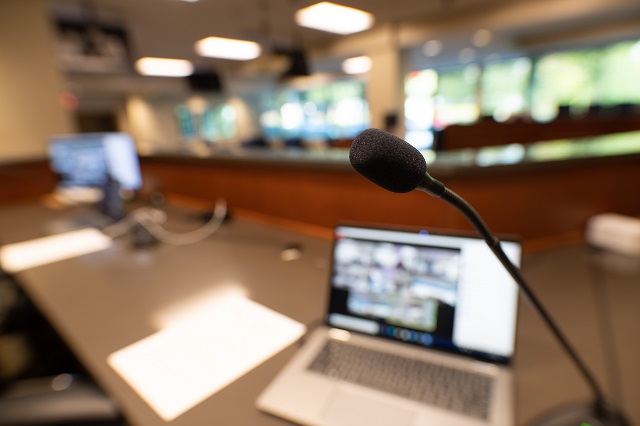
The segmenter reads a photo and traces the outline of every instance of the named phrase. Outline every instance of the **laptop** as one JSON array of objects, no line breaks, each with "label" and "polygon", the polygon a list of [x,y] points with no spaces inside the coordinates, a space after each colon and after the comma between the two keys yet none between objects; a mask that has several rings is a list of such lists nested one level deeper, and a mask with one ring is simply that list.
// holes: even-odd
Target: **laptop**
[{"label": "laptop", "polygon": [[[334,230],[329,302],[323,325],[315,329],[284,368],[258,397],[256,404],[260,410],[300,424],[329,426],[510,425],[514,423],[514,388],[510,363],[514,353],[518,298],[517,286],[480,237],[461,234],[347,225],[339,225]],[[501,243],[508,257],[519,267],[521,257],[521,244],[515,239],[507,239]]]}]

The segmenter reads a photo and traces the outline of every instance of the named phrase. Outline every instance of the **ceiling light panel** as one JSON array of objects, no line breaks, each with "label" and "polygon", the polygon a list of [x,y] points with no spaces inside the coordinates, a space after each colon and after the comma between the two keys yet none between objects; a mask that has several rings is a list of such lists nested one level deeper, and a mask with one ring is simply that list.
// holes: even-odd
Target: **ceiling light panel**
[{"label": "ceiling light panel", "polygon": [[374,22],[374,18],[372,14],[356,9],[328,2],[321,2],[314,5],[298,10],[295,14],[295,20],[300,25],[306,27],[344,35],[363,31],[370,28]]},{"label": "ceiling light panel", "polygon": [[225,59],[238,60],[250,60],[259,57],[261,53],[261,48],[259,44],[251,41],[232,39],[217,37],[208,37],[196,42],[195,47],[196,52],[201,56]]},{"label": "ceiling light panel", "polygon": [[190,61],[179,59],[144,57],[136,61],[135,66],[136,70],[142,75],[153,76],[180,77],[185,77],[191,75],[193,72],[193,66]]},{"label": "ceiling light panel", "polygon": [[360,57],[355,57],[344,60],[342,64],[342,69],[344,73],[351,74],[361,74],[370,71],[372,65],[372,61],[370,57],[366,56],[358,56]]}]

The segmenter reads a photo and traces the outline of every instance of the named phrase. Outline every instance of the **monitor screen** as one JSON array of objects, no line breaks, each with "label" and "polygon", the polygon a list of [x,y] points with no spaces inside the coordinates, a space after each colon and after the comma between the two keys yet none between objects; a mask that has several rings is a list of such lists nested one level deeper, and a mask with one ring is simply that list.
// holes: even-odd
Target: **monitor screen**
[{"label": "monitor screen", "polygon": [[[330,306],[326,322],[331,326],[471,356],[496,362],[508,363],[514,351],[517,302],[517,286],[481,238],[473,236],[347,226],[338,226],[335,230],[335,239],[332,267]],[[520,265],[521,246],[517,241],[502,241],[502,247],[514,264]]]},{"label": "monitor screen", "polygon": [[54,135],[49,139],[48,149],[50,167],[60,178],[58,185],[62,187],[103,187],[109,179],[119,184],[120,188],[128,190],[138,190],[142,184],[142,180],[138,157],[133,139],[127,133],[88,133],[84,134]]}]

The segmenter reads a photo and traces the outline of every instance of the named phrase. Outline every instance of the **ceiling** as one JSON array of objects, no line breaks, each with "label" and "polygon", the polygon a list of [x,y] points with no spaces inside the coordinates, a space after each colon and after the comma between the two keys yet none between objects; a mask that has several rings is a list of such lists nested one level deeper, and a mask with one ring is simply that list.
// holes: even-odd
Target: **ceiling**
[{"label": "ceiling", "polygon": [[[296,45],[310,49],[328,45],[337,40],[342,36],[300,27],[294,23],[293,16],[296,10],[316,2],[316,0],[201,0],[194,2],[174,0],[48,0],[54,15],[80,18],[95,17],[101,21],[114,22],[124,27],[129,35],[131,53],[134,58],[145,56],[167,57],[203,61],[194,53],[193,46],[195,41],[211,35],[259,41],[267,51],[276,46]],[[545,9],[550,1],[518,0],[343,0],[338,3],[374,13],[377,28],[385,25],[411,22],[433,27],[440,24],[475,18],[481,27],[483,17],[517,5],[538,4],[538,9]],[[639,9],[637,0],[586,0],[576,3],[577,7],[572,12],[573,20],[584,19],[584,10],[594,9],[591,15],[602,21],[607,20],[611,13],[619,10],[629,17],[628,8],[635,4],[636,17]],[[570,17],[563,13],[560,17],[549,16],[549,21],[558,21],[563,26],[571,25]],[[554,0],[556,5],[549,8],[551,12],[567,0]],[[607,7],[594,8],[598,3]]]},{"label": "ceiling", "polygon": [[[293,15],[296,10],[314,4],[319,0],[200,0],[196,2],[173,0],[44,0],[50,8],[52,16],[82,19],[92,17],[102,23],[115,23],[126,30],[131,59],[147,56],[189,59],[198,67],[202,64],[213,67],[227,76],[238,75],[250,65],[231,61],[198,57],[194,50],[194,42],[208,36],[218,36],[258,41],[267,53],[278,47],[302,46],[306,51],[336,52],[335,45],[366,48],[377,28],[401,28],[404,37],[401,45],[407,47],[415,43],[414,49],[420,57],[419,46],[430,37],[440,37],[456,49],[469,45],[472,32],[481,28],[488,28],[494,33],[493,46],[506,49],[514,47],[531,50],[539,46],[568,40],[573,43],[577,40],[603,39],[614,37],[640,36],[640,1],[634,0],[333,0],[338,3],[367,11],[375,15],[376,23],[373,29],[347,38],[326,32],[299,27],[294,22]],[[110,90],[121,92],[130,90],[132,85],[144,85],[139,80],[116,80],[111,75]],[[107,91],[104,81],[95,85],[84,76],[75,76],[75,80],[96,90]],[[171,84],[164,79],[160,84],[167,86]],[[419,60],[413,64],[421,67]]]},{"label": "ceiling", "polygon": [[[215,35],[225,37],[247,39],[260,42],[267,50],[276,45],[300,45],[306,48],[312,48],[329,44],[342,36],[300,27],[295,24],[293,18],[295,10],[317,2],[313,0],[200,0],[194,3],[176,0],[48,0],[55,15],[82,17],[92,13],[102,21],[117,22],[125,27],[130,37],[130,47],[134,57],[150,56],[179,58],[200,61],[193,49],[194,42],[205,37]],[[364,10],[374,14],[377,26],[410,21],[448,19],[493,8],[508,2],[512,3],[520,0],[342,0],[340,4]]]}]

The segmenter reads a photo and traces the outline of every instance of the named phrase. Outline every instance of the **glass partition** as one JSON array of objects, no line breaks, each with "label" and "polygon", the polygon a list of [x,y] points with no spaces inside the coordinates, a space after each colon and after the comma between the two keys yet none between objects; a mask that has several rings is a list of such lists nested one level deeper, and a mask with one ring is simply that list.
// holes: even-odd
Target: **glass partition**
[{"label": "glass partition", "polygon": [[640,76],[640,41],[628,41],[609,46],[602,51],[599,61],[600,66],[597,76],[595,93],[598,103],[605,106],[610,106],[622,104],[640,104],[640,84],[637,83]]},{"label": "glass partition", "polygon": [[557,116],[561,106],[567,106],[573,114],[585,112],[595,100],[595,95],[598,63],[601,53],[597,50],[581,50],[577,51],[550,53],[541,57],[535,64],[532,92],[532,103],[531,114],[534,119],[541,122],[553,120]]},{"label": "glass partition", "polygon": [[481,74],[480,67],[476,64],[471,64],[460,67],[452,67],[439,70],[438,86],[435,97],[436,107],[435,112],[434,127],[438,129],[453,124],[469,124],[475,122],[479,117],[479,93],[478,86]]},{"label": "glass partition", "polygon": [[404,82],[405,92],[405,106],[406,139],[419,148],[430,148],[433,143],[433,132],[454,124],[470,124],[482,117],[491,117],[494,121],[502,122],[521,116],[531,117],[534,121],[547,122],[555,119],[564,111],[573,116],[582,116],[593,108],[633,105],[640,106],[640,87],[637,83],[640,72],[640,41],[629,40],[593,48],[556,51],[529,57],[525,56],[502,58],[491,54],[482,62],[475,64],[459,65],[412,71],[407,74]]},{"label": "glass partition", "polygon": [[236,111],[230,104],[225,101],[211,101],[196,97],[188,100],[175,106],[174,111],[174,117],[177,122],[180,135],[183,141],[202,140],[206,142],[212,143],[233,138],[236,134]]},{"label": "glass partition", "polygon": [[328,140],[353,138],[360,132],[368,127],[370,122],[368,105],[365,94],[365,84],[361,81],[355,80],[338,80],[307,89],[297,89],[292,87],[270,90],[263,93],[261,100],[260,122],[265,138],[269,141],[283,141],[292,145],[303,140],[311,143],[316,142],[324,142]]},{"label": "glass partition", "polygon": [[481,115],[490,117],[499,122],[504,122],[515,116],[521,115],[529,109],[528,90],[532,66],[530,58],[521,57],[511,59],[488,61],[484,66],[481,77]]}]

